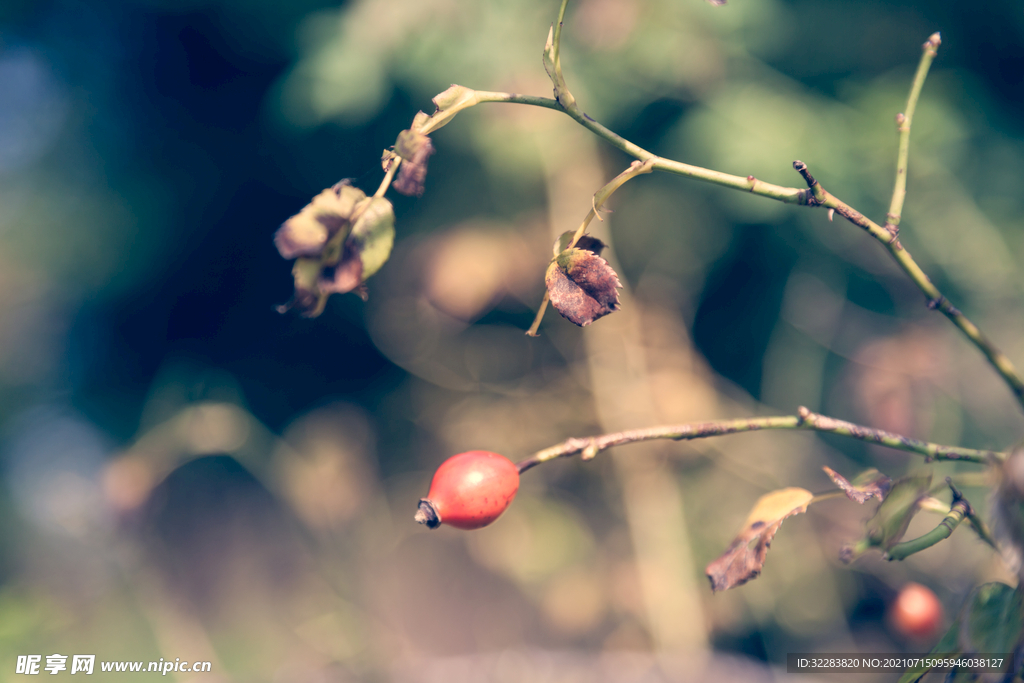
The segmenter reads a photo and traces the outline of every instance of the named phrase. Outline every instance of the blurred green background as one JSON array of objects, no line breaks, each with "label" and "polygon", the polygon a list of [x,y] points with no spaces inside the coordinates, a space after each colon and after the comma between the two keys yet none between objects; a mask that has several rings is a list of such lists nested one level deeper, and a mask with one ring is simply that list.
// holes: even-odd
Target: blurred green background
[{"label": "blurred green background", "polygon": [[[518,459],[569,437],[658,424],[812,410],[938,442],[1002,449],[1020,436],[1024,423],[1006,388],[861,230],[824,214],[670,176],[642,176],[617,193],[595,231],[623,280],[623,310],[581,331],[549,311],[538,339],[526,338],[554,236],[580,224],[595,191],[631,161],[554,111],[493,104],[468,109],[437,135],[424,197],[395,197],[398,237],[392,259],[369,283],[370,298],[334,297],[315,321],[272,311],[291,295],[290,267],[273,250],[272,231],[319,191],[344,177],[371,192],[380,180],[379,154],[449,84],[550,96],[539,54],[557,3],[535,0],[365,0],[336,5],[320,0],[3,0],[0,23],[0,681],[14,680],[18,654],[97,654],[97,660],[209,660],[214,672],[174,678],[205,681],[768,680],[789,651],[925,651],[892,631],[883,614],[896,588],[911,579],[932,587],[951,613],[972,585],[1010,574],[967,530],[900,564],[869,556],[846,568],[835,559],[871,511],[846,500],[828,501],[783,525],[760,580],[713,596],[702,569],[726,547],[760,494],[784,485],[826,491],[825,464],[850,477],[872,465],[894,477],[922,464],[909,456],[809,434],[767,433],[620,448],[589,463],[564,460],[530,471],[511,510],[490,528],[470,533],[419,528],[411,518],[437,464],[453,453],[480,447]],[[800,185],[790,162],[802,158],[827,189],[879,221],[887,210],[896,151],[896,124],[924,39],[940,30],[944,39],[914,120],[903,242],[951,300],[1024,367],[1024,192],[1024,9],[1018,1],[732,0],[723,8],[698,0],[573,0],[561,50],[566,79],[585,112],[657,154],[783,185]],[[921,514],[909,534],[932,527],[939,518]],[[985,487],[971,487],[967,496],[984,510]],[[936,477],[971,467],[934,466]]]}]

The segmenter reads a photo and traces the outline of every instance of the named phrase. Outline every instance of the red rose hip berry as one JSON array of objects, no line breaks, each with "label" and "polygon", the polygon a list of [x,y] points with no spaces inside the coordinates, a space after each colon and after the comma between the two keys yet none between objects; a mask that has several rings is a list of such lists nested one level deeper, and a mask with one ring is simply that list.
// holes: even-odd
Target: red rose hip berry
[{"label": "red rose hip berry", "polygon": [[938,633],[943,623],[943,608],[935,594],[931,589],[916,583],[907,583],[899,592],[889,611],[890,624],[903,637],[920,641],[933,639]]},{"label": "red rose hip berry", "polygon": [[519,482],[519,473],[515,464],[501,455],[486,451],[469,451],[451,457],[440,465],[433,477],[428,496],[420,501],[415,520],[433,529],[443,523],[453,527],[466,530],[482,528],[497,519],[509,505],[517,493]]}]

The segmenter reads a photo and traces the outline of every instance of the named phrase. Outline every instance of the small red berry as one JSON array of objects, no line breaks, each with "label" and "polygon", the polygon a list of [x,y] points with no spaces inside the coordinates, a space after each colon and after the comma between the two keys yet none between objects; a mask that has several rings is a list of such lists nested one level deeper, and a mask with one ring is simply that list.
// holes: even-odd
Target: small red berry
[{"label": "small red berry", "polygon": [[491,523],[503,513],[516,495],[519,484],[519,473],[516,465],[501,455],[486,451],[469,451],[451,457],[441,464],[433,478],[427,498],[421,500],[414,520],[433,529],[443,523],[461,529],[478,529]]},{"label": "small red berry", "polygon": [[935,594],[931,589],[916,583],[908,583],[900,590],[889,611],[890,622],[895,630],[904,637],[915,640],[930,640],[937,635],[943,622],[943,608]]}]

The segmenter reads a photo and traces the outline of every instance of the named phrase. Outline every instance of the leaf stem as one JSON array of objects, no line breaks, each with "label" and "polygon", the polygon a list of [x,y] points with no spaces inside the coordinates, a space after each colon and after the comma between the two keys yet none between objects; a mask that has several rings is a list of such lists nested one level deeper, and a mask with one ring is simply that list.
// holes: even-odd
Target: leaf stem
[{"label": "leaf stem", "polygon": [[390,185],[398,168],[402,162],[402,158],[396,154],[394,154],[388,167],[386,173],[373,197],[378,198],[383,197],[386,191]]},{"label": "leaf stem", "polygon": [[538,334],[538,330],[549,302],[550,300],[550,295],[546,290],[539,306],[532,324],[525,334],[528,336],[535,337],[539,336]]},{"label": "leaf stem", "polygon": [[561,443],[542,450],[517,464],[520,473],[548,461],[581,453],[584,459],[590,459],[601,451],[614,446],[661,439],[684,440],[771,429],[808,430],[831,433],[899,450],[921,454],[928,460],[964,461],[985,464],[1005,457],[1004,453],[935,444],[817,414],[801,406],[797,415],[748,418],[646,428],[581,438],[571,438]]},{"label": "leaf stem", "polygon": [[918,99],[932,62],[941,43],[940,33],[936,32],[922,46],[922,56],[913,80],[904,112],[897,115],[897,122],[899,134],[899,142],[894,189],[885,227],[894,238],[898,233],[898,227],[906,194],[906,189],[910,134],[912,121]]}]

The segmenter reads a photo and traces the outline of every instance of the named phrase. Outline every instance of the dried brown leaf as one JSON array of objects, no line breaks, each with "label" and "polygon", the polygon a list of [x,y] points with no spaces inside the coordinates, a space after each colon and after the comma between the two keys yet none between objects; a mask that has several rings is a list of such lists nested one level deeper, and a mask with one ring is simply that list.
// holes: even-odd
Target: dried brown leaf
[{"label": "dried brown leaf", "polygon": [[769,492],[758,500],[740,532],[722,555],[707,566],[706,570],[713,592],[717,592],[739,586],[759,576],[763,567],[770,544],[784,520],[793,515],[805,512],[813,496],[811,492],[796,486]]},{"label": "dried brown leaf", "polygon": [[319,256],[327,243],[339,230],[346,228],[356,203],[365,199],[365,193],[343,181],[319,193],[301,211],[284,222],[275,234],[274,241],[282,257],[288,259]]},{"label": "dried brown leaf", "polygon": [[346,293],[355,290],[369,277],[376,273],[389,258],[394,239],[394,216],[391,203],[384,198],[372,197],[360,205],[361,213],[344,243],[339,261],[335,265],[324,267],[317,284],[320,291],[327,294],[338,293]]},{"label": "dried brown leaf", "polygon": [[618,290],[621,286],[618,276],[605,260],[586,249],[573,248],[561,252],[549,267],[545,277],[545,281],[551,303],[561,315],[575,324],[583,326],[619,308]]},{"label": "dried brown leaf", "polygon": [[428,136],[410,129],[401,132],[396,140],[395,151],[405,162],[399,167],[398,176],[393,185],[394,189],[403,195],[419,197],[423,194],[427,172],[427,162],[435,150]]},{"label": "dried brown leaf", "polygon": [[837,486],[852,500],[862,505],[872,498],[884,499],[891,487],[891,479],[873,468],[862,473],[852,483],[826,465],[823,469]]}]

